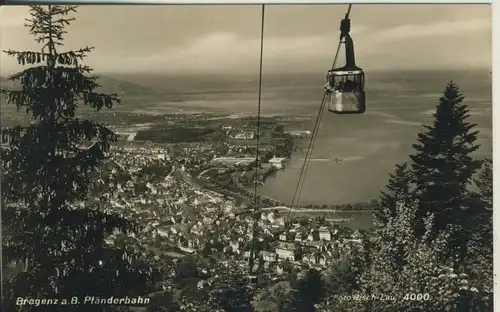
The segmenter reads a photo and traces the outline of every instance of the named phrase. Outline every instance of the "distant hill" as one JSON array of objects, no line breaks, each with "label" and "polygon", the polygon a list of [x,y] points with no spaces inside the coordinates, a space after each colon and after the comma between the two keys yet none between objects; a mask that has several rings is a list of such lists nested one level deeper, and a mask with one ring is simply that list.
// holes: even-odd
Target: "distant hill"
[{"label": "distant hill", "polygon": [[[178,103],[183,101],[182,96],[169,93],[161,84],[152,85],[149,81],[137,81],[131,82],[119,77],[110,77],[107,75],[99,75],[98,83],[101,85],[96,92],[109,93],[107,94],[116,93],[122,101],[120,105],[114,105],[112,112],[116,113],[147,112],[157,103],[173,103],[170,105],[179,105]],[[11,121],[16,124],[22,120],[28,120],[24,110],[18,111],[15,106],[7,104],[3,95],[0,95],[1,117],[4,125]],[[5,77],[0,77],[0,88],[15,90],[21,88],[20,83],[11,81]],[[89,114],[94,115],[94,110],[87,106],[79,105],[76,113]]]},{"label": "distant hill", "polygon": [[[133,83],[116,79],[105,76],[99,76],[99,81],[98,81],[101,86],[98,91],[105,93],[116,93],[123,97],[132,96],[142,96],[147,95],[153,93],[157,93],[151,88],[135,83]],[[14,82],[4,77],[0,77],[0,87],[7,89],[19,89],[21,86],[18,81]]]},{"label": "distant hill", "polygon": [[3,77],[0,77],[0,88],[9,89],[18,89],[20,88],[20,84],[18,82],[14,82]]},{"label": "distant hill", "polygon": [[121,96],[144,96],[153,93],[157,93],[156,91],[149,87],[142,85],[104,76],[100,76],[98,81],[101,86],[99,89],[99,92],[110,93],[115,93]]}]

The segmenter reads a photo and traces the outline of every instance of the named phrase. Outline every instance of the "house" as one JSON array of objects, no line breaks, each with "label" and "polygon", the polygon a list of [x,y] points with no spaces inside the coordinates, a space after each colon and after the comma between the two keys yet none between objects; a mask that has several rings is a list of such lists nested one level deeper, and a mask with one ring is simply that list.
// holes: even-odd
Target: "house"
[{"label": "house", "polygon": [[325,227],[321,227],[318,229],[319,239],[321,240],[323,239],[329,241],[332,239],[332,235],[330,231]]},{"label": "house", "polygon": [[329,251],[332,251],[336,249],[334,244],[331,243],[333,242],[325,241],[321,241],[317,248],[320,252],[325,253]]},{"label": "house", "polygon": [[267,251],[260,251],[259,255],[262,257],[263,261],[268,262],[276,262],[278,259],[277,255],[274,253]]},{"label": "house", "polygon": [[296,242],[302,242],[306,240],[308,235],[304,233],[300,232],[296,234],[295,239]]},{"label": "house", "polygon": [[191,227],[190,232],[196,235],[202,235],[203,233],[203,228],[196,224]]},{"label": "house", "polygon": [[351,237],[352,237],[352,239],[356,240],[361,239],[362,236],[359,230],[355,230]]},{"label": "house", "polygon": [[[243,254],[243,258],[245,259],[249,259],[250,257],[251,251],[249,250],[245,251]],[[254,253],[254,259],[257,259],[258,258],[258,254],[256,253]]]},{"label": "house", "polygon": [[298,260],[300,254],[300,250],[292,243],[280,242],[280,243],[276,249],[276,253],[278,257],[278,259],[285,260],[295,261]]},{"label": "house", "polygon": [[232,252],[239,254],[240,252],[240,245],[238,241],[239,240],[231,240],[229,244],[230,249],[231,247]]},{"label": "house", "polygon": [[269,217],[270,212],[263,211],[260,216],[261,218],[261,220],[268,220],[268,215]]},{"label": "house", "polygon": [[189,247],[181,246],[183,245],[178,245],[178,248],[183,251],[189,254],[193,254],[197,251],[194,249]]},{"label": "house", "polygon": [[206,216],[204,216],[203,219],[202,218],[204,224],[212,224],[214,221],[214,219]]},{"label": "house", "polygon": [[249,131],[245,132],[239,133],[234,136],[234,139],[253,140],[255,137],[255,133],[252,131]]},{"label": "house", "polygon": [[203,245],[202,242],[199,237],[193,237],[188,239],[188,243],[187,246],[194,249],[198,249],[199,248]]},{"label": "house", "polygon": [[269,231],[271,232],[274,239],[278,239],[280,234],[283,230],[283,226],[277,225],[272,225],[269,227]]},{"label": "house", "polygon": [[280,216],[281,217],[276,217],[273,222],[273,224],[278,224],[276,225],[284,226],[285,224],[285,220],[286,222],[285,218]]},{"label": "house", "polygon": [[348,238],[344,239],[345,244],[346,243],[349,243],[354,245],[358,245],[358,246],[362,243],[361,234],[358,229],[351,235],[351,238]]},{"label": "house", "polygon": [[274,156],[274,157],[269,160],[269,163],[278,170],[283,168],[285,164],[286,160],[286,158],[278,158]]},{"label": "house", "polygon": [[282,274],[284,273],[284,269],[282,265],[281,264],[277,264],[279,265],[276,267],[277,274]]},{"label": "house", "polygon": [[263,227],[263,230],[264,234],[268,235],[269,236],[274,237],[273,233],[272,233],[268,227]]},{"label": "house", "polygon": [[326,265],[327,261],[327,258],[325,254],[321,253],[314,253],[310,255],[307,260],[311,263],[317,265]]},{"label": "house", "polygon": [[259,269],[259,265],[257,262],[252,268],[252,272],[257,272]]},{"label": "house", "polygon": [[198,281],[197,284],[197,288],[199,289],[203,289],[205,284],[206,284],[206,281],[202,280],[200,281]]},{"label": "house", "polygon": [[274,223],[275,219],[275,216],[274,211],[273,213],[272,211],[267,214],[267,219],[270,223]]},{"label": "house", "polygon": [[308,241],[316,241],[320,240],[319,233],[319,231],[318,230],[312,229],[308,235],[307,238]]},{"label": "house", "polygon": [[114,245],[115,243],[115,237],[111,236],[109,237],[104,239],[104,242],[108,245]]},{"label": "house", "polygon": [[167,238],[170,236],[169,233],[169,227],[161,227],[157,228],[157,234],[160,236]]}]

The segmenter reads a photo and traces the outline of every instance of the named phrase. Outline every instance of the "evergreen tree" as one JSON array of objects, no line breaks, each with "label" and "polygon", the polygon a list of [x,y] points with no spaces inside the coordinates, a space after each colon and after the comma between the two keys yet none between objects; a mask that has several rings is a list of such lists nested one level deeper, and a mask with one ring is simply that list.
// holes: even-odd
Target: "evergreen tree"
[{"label": "evergreen tree", "polygon": [[482,167],[477,178],[474,181],[478,189],[475,195],[474,207],[476,214],[475,212],[474,219],[470,222],[475,225],[473,232],[478,243],[491,252],[493,245],[493,165],[491,159],[485,159],[482,163]]},{"label": "evergreen tree", "polygon": [[[1,90],[8,103],[29,114],[32,121],[29,125],[3,129],[3,138],[9,142],[8,148],[2,150],[3,166],[2,191],[3,260],[7,262],[24,263],[24,270],[4,282],[4,311],[89,311],[89,306],[82,304],[85,296],[108,297],[112,296],[141,295],[147,293],[153,275],[150,266],[143,259],[145,252],[136,248],[117,249],[103,243],[106,236],[116,230],[126,233],[137,230],[137,226],[111,212],[102,211],[99,206],[83,204],[95,185],[96,168],[100,166],[111,143],[116,140],[116,135],[104,125],[77,117],[76,106],[81,103],[98,111],[105,107],[110,108],[119,101],[116,95],[101,94],[95,90],[99,87],[96,76],[89,76],[90,68],[80,63],[92,48],[87,47],[74,51],[61,51],[67,26],[74,19],[67,16],[77,11],[75,6],[50,5],[46,6],[31,6],[30,13],[26,26],[41,46],[41,51],[5,51],[8,55],[16,58],[20,65],[29,67],[11,76],[10,80],[21,83],[21,90]],[[58,305],[15,306],[17,297],[30,298],[61,298]],[[108,305],[92,305],[91,311],[114,311],[115,307]],[[72,296],[78,297],[79,302],[71,301]]]},{"label": "evergreen tree", "polygon": [[252,303],[254,291],[249,286],[249,281],[246,273],[236,264],[231,264],[224,268],[211,280],[211,289],[208,294],[208,302],[213,308],[213,310],[219,309],[226,312],[243,312],[252,310]]},{"label": "evergreen tree", "polygon": [[214,266],[210,273],[210,277],[204,280],[202,288],[197,292],[192,291],[183,293],[181,297],[181,310],[197,312],[209,311],[236,312],[252,311],[252,301],[254,293],[253,289],[249,288],[249,281],[246,272],[235,262],[222,263],[214,264]]},{"label": "evergreen tree", "polygon": [[309,269],[305,274],[305,276],[297,281],[296,290],[294,294],[294,299],[292,303],[293,311],[313,312],[316,311],[315,305],[320,302],[323,297],[325,291],[324,287],[324,283],[321,277],[321,273],[314,269]]},{"label": "evergreen tree", "polygon": [[293,289],[288,281],[283,281],[273,285],[269,291],[269,302],[271,303],[271,307],[267,309],[259,309],[262,310],[267,311],[267,310],[275,312],[288,312],[294,310],[294,304],[293,300],[295,295],[295,289]]},{"label": "evergreen tree", "polygon": [[375,216],[380,223],[386,223],[389,217],[394,217],[396,212],[396,203],[404,199],[410,200],[412,173],[407,162],[406,162],[401,165],[397,165],[394,173],[390,174],[389,182],[386,187],[388,191],[384,192],[381,192],[380,201]]},{"label": "evergreen tree", "polygon": [[468,264],[472,269],[472,276],[477,279],[482,280],[484,284],[489,285],[491,291],[493,288],[493,201],[493,171],[491,159],[485,159],[481,170],[476,180],[475,178],[475,183],[479,190],[476,195],[476,199],[474,208],[478,211],[475,218],[471,222],[476,225],[473,231],[472,239],[469,243]]},{"label": "evergreen tree", "polygon": [[478,188],[480,197],[491,212],[493,205],[493,164],[492,159],[485,159],[482,163],[481,171],[480,172],[478,178],[474,181]]},{"label": "evergreen tree", "polygon": [[426,132],[418,134],[418,143],[413,145],[416,151],[411,157],[417,196],[419,203],[416,214],[417,218],[417,234],[422,235],[424,231],[423,219],[428,213],[432,213],[435,219],[433,233],[436,235],[448,225],[454,224],[462,228],[457,233],[458,235],[450,240],[455,247],[453,251],[463,256],[465,252],[462,248],[470,236],[470,223],[468,222],[475,212],[470,207],[470,195],[468,188],[474,174],[478,168],[479,162],[470,155],[480,147],[476,143],[478,131],[474,131],[475,124],[471,124],[466,120],[469,116],[467,106],[463,103],[464,97],[460,92],[459,87],[453,82],[449,82],[446,86],[443,96],[439,100],[434,116],[435,120],[432,126],[425,126]]}]

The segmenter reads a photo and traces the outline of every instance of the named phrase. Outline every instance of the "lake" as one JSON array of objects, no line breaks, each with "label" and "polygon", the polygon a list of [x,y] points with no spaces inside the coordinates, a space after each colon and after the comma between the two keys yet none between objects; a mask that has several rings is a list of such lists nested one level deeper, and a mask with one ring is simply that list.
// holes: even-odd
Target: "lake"
[{"label": "lake", "polygon": [[[432,123],[435,108],[447,82],[453,79],[460,86],[470,110],[470,122],[478,124],[480,149],[475,155],[479,158],[492,157],[492,83],[490,72],[452,71],[410,71],[406,72],[389,72],[367,73],[366,82],[367,112],[360,115],[336,115],[328,112],[324,113],[301,195],[299,204],[341,204],[371,200],[378,197],[395,165],[409,160],[408,155],[413,152],[412,144],[416,142],[417,133],[423,129],[420,125]],[[179,101],[170,102],[160,97],[149,100],[147,105],[135,108],[134,102],[124,101],[121,109],[135,109],[157,114],[164,112],[208,112],[244,115],[257,115],[258,86],[256,76],[223,76],[201,77],[127,77],[128,81],[150,82],[149,86],[160,88],[166,86],[177,89],[175,93]],[[285,130],[312,130],[323,92],[324,73],[297,73],[284,75],[264,75],[263,80],[261,110],[262,115],[283,115],[310,119],[305,128]],[[266,185],[258,189],[259,193],[287,203],[291,203],[305,155],[304,151],[294,153],[288,167],[266,181]],[[371,213],[354,213],[359,228],[371,223]],[[197,85],[196,92],[191,88]],[[336,163],[335,158],[343,159]]]}]

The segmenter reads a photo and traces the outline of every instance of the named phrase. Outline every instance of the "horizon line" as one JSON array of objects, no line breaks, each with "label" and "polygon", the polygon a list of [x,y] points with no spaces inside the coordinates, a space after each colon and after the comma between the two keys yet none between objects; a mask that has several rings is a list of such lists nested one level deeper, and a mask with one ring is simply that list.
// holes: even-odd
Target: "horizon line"
[{"label": "horizon line", "polygon": [[[175,72],[145,71],[104,71],[94,70],[93,73],[100,75],[116,74],[147,75],[177,76],[191,76],[196,75],[211,76],[239,75],[237,76],[258,74],[258,71],[250,71],[246,72],[236,71],[218,72],[202,71],[198,72],[194,71]],[[401,68],[399,69],[380,69],[364,70],[365,73],[381,73],[404,72],[452,72],[465,71],[481,73],[486,72],[492,72],[492,68],[464,68],[428,69],[424,68],[420,69],[410,68]],[[300,70],[296,71],[274,71],[264,72],[264,75],[285,74],[318,74],[316,73],[325,74],[321,72],[312,70]]]},{"label": "horizon line", "polygon": [[[258,75],[258,71],[252,72],[231,71],[223,72],[212,72],[208,71],[196,72],[195,71],[189,72],[167,72],[153,71],[149,72],[145,71],[131,71],[127,72],[123,71],[103,71],[95,70],[89,75],[104,76],[115,76],[124,75],[131,76],[135,75],[140,76],[146,75],[168,77],[175,78],[173,77],[212,76],[216,77],[225,76],[239,76]],[[423,68],[419,69],[409,68],[401,68],[399,69],[380,69],[364,70],[365,74],[380,74],[422,72],[442,73],[453,72],[472,72],[476,74],[488,74],[492,77],[492,68],[457,68],[435,69],[429,69]],[[292,72],[288,71],[276,71],[264,72],[264,77],[267,75],[271,76],[276,75],[298,75],[302,74],[307,75],[325,75],[326,71],[325,72],[302,70],[304,71],[296,71]],[[9,73],[1,73],[0,78],[10,80],[9,77],[23,70],[18,70],[20,71]]]}]

